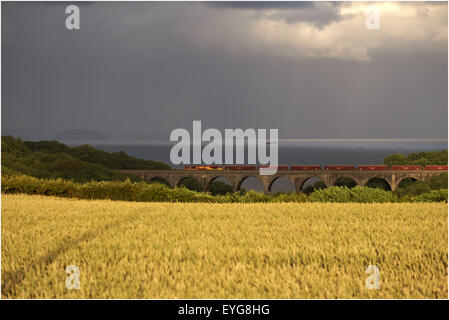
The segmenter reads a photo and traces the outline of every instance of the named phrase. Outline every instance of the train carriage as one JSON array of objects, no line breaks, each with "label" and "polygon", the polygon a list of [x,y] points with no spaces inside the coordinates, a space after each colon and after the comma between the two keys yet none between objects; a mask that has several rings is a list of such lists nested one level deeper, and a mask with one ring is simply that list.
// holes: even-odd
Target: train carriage
[{"label": "train carriage", "polygon": [[309,171],[312,170],[321,170],[321,166],[319,165],[292,165],[290,168],[290,170],[294,170],[292,171],[299,170]]},{"label": "train carriage", "polygon": [[426,165],[424,168],[424,170],[448,170],[448,166],[446,165]]},{"label": "train carriage", "polygon": [[223,170],[223,167],[219,165],[188,165],[183,168],[186,170]]},{"label": "train carriage", "polygon": [[355,166],[353,165],[328,165],[323,167],[325,168],[323,169],[328,170],[354,170],[355,168]]},{"label": "train carriage", "polygon": [[225,166],[225,169],[228,170],[256,170],[256,167],[253,165],[233,165],[231,166]]},{"label": "train carriage", "polygon": [[358,168],[360,170],[388,170],[388,165],[358,165],[357,169]]},{"label": "train carriage", "polygon": [[392,165],[390,169],[393,170],[420,170],[423,168],[419,165]]},{"label": "train carriage", "polygon": [[[289,170],[288,167],[288,165],[278,165],[277,168],[278,172],[280,170]],[[258,166],[259,170],[261,168],[267,168],[270,166],[268,165],[260,165]]]}]

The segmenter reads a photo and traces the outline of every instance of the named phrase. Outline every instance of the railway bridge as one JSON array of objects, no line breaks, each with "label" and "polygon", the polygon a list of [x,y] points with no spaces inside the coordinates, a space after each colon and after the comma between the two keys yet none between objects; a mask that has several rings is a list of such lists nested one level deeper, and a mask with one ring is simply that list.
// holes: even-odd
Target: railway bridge
[{"label": "railway bridge", "polygon": [[342,170],[326,170],[322,169],[318,170],[279,170],[275,175],[259,175],[259,170],[194,170],[175,169],[171,170],[117,170],[118,172],[136,175],[148,181],[151,181],[159,178],[167,181],[171,187],[179,186],[182,181],[188,177],[194,178],[202,185],[203,191],[208,191],[212,182],[221,177],[226,178],[232,185],[234,192],[238,191],[245,180],[250,177],[254,177],[260,181],[264,187],[264,192],[269,193],[274,182],[280,178],[284,178],[292,182],[295,187],[295,192],[300,192],[307,180],[315,177],[319,178],[325,183],[327,187],[334,186],[338,179],[343,178],[349,178],[355,181],[358,186],[365,186],[372,178],[379,178],[385,180],[389,185],[391,190],[395,190],[402,180],[409,178],[421,180],[440,175],[448,170]]}]

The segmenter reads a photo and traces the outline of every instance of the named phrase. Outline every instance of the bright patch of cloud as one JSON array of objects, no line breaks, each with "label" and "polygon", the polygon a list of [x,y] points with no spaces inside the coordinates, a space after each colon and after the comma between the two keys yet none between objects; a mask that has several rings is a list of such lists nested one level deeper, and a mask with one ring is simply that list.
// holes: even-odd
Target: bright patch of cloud
[{"label": "bright patch of cloud", "polygon": [[[324,3],[313,7],[282,9],[272,8],[261,10],[223,10],[219,8],[208,10],[208,15],[199,15],[187,25],[188,31],[191,41],[199,45],[211,46],[235,55],[276,55],[303,58],[333,58],[347,60],[370,60],[375,52],[407,52],[414,51],[447,52],[447,34],[448,28],[447,3],[350,3],[346,2],[338,6]],[[380,14],[380,30],[368,30],[365,25],[368,16],[367,9],[373,6],[377,7]]]}]

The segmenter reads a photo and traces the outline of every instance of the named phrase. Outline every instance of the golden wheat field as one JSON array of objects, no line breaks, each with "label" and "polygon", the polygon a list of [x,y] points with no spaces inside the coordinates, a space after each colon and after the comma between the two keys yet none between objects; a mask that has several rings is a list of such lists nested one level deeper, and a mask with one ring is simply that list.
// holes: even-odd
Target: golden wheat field
[{"label": "golden wheat field", "polygon": [[[141,203],[67,199],[50,197],[19,195],[2,195],[2,298],[447,298],[448,283],[447,204],[436,203],[408,204],[319,204],[315,203],[255,204]],[[376,265],[380,270],[380,290],[367,290],[365,282],[368,276],[365,272],[368,265]],[[79,267],[80,289],[66,289],[66,268],[69,264]]]}]

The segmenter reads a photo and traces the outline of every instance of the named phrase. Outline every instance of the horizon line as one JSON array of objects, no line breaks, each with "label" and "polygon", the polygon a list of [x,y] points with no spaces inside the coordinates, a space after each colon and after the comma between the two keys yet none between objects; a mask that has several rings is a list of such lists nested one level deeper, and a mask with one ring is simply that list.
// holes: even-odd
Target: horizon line
[{"label": "horizon line", "polygon": [[448,138],[414,138],[343,138],[339,139],[333,138],[328,139],[324,138],[312,138],[308,139],[308,138],[304,139],[298,138],[280,138],[277,140],[282,141],[289,141],[293,142],[300,141],[448,141]]}]

